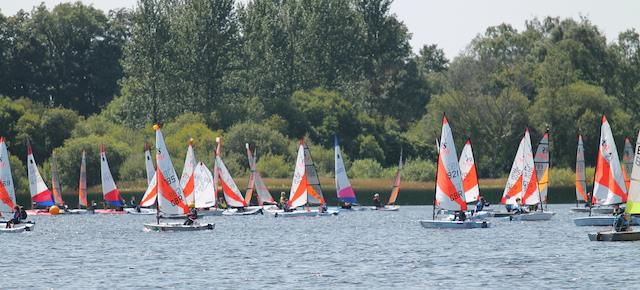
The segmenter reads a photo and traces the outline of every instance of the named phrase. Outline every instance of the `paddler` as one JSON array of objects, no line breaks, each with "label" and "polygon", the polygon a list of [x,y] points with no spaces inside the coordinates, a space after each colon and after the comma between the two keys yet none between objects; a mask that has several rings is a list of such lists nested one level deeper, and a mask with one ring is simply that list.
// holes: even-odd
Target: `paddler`
[{"label": "paddler", "polygon": [[188,215],[187,214],[187,219],[185,220],[184,225],[193,225],[195,221],[198,217],[197,210],[195,209],[195,205],[192,203],[189,204],[190,211]]}]

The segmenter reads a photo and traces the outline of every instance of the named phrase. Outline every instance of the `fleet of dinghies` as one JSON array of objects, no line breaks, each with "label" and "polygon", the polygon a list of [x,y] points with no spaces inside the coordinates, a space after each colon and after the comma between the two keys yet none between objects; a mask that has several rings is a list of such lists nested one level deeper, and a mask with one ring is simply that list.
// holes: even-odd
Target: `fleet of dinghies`
[{"label": "fleet of dinghies", "polygon": [[[30,196],[35,209],[28,211],[33,215],[48,215],[46,208],[56,206],[65,208],[65,213],[127,213],[141,215],[155,215],[156,221],[142,224],[146,230],[161,231],[193,231],[215,229],[215,223],[199,223],[193,216],[243,216],[267,213],[275,217],[305,217],[337,215],[340,210],[327,207],[317,171],[307,144],[301,138],[298,148],[288,200],[277,204],[258,171],[255,146],[245,145],[250,174],[245,193],[241,192],[231,175],[221,155],[221,137],[216,138],[213,171],[196,158],[192,137],[188,142],[182,174],[179,179],[174,168],[159,125],[154,125],[156,137],[155,148],[155,164],[146,141],[144,151],[147,188],[138,207],[126,208],[108,164],[106,147],[100,143],[100,169],[102,194],[105,204],[115,209],[95,209],[95,204],[87,203],[87,176],[86,151],[82,151],[78,188],[78,209],[67,209],[62,195],[56,155],[53,151],[50,161],[51,190],[47,186],[38,169],[31,146],[27,143],[27,165]],[[529,130],[526,128],[518,146],[500,203],[514,210],[504,214],[485,209],[470,210],[470,204],[482,203],[477,166],[470,138],[466,140],[458,158],[452,131],[448,118],[443,115],[440,136],[436,141],[438,155],[432,218],[418,221],[424,228],[441,229],[469,229],[490,227],[489,217],[507,216],[508,220],[527,221],[548,221],[556,214],[545,209],[548,202],[550,166],[550,135],[547,127],[534,153]],[[602,116],[593,188],[588,193],[583,136],[577,135],[575,178],[576,206],[570,211],[590,215],[572,219],[577,226],[619,226],[621,218],[613,215],[591,215],[595,213],[609,213],[626,203],[625,217],[627,225],[639,225],[640,219],[626,216],[640,214],[640,163],[633,160],[640,160],[640,131],[635,148],[626,137],[622,160],[620,161],[611,129],[606,117]],[[398,211],[396,201],[400,190],[403,162],[402,149],[388,201],[383,207],[362,207],[350,182],[337,136],[334,136],[334,171],[336,194],[344,210],[361,210]],[[17,204],[6,141],[0,137],[0,214],[12,215]],[[614,229],[588,234],[591,241],[619,241],[640,240],[640,231]],[[9,228],[0,225],[0,233],[31,231],[35,223],[28,221]],[[169,218],[188,218],[187,222],[165,222]],[[219,208],[221,199],[226,206]]]}]

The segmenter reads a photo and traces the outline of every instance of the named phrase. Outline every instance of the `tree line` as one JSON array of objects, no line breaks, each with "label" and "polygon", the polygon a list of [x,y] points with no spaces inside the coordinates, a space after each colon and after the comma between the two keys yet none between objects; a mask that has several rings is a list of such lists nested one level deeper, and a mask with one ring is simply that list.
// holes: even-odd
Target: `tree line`
[{"label": "tree line", "polygon": [[0,15],[0,95],[0,135],[8,137],[10,153],[24,160],[28,140],[34,144],[34,152],[46,169],[51,151],[56,150],[63,183],[75,187],[80,150],[97,150],[98,143],[106,143],[117,178],[130,179],[142,177],[142,144],[153,137],[150,125],[157,121],[167,128],[168,146],[180,168],[188,138],[196,138],[196,153],[210,164],[215,135],[223,135],[226,162],[238,175],[245,172],[244,142],[256,143],[265,174],[283,178],[291,173],[297,139],[303,138],[313,145],[312,152],[322,172],[329,174],[333,165],[332,140],[337,135],[356,177],[388,176],[398,160],[401,148],[409,161],[409,179],[426,180],[433,178],[434,140],[439,133],[441,115],[447,112],[459,149],[467,137],[472,138],[481,177],[501,177],[508,171],[525,127],[531,128],[534,145],[548,127],[551,134],[552,166],[573,168],[577,132],[584,134],[587,163],[593,166],[601,114],[607,114],[620,148],[623,136],[634,136],[640,116],[636,109],[640,100],[640,37],[634,29],[625,31],[610,41],[589,19],[533,18],[519,31],[507,23],[490,27],[473,39],[464,52],[449,61],[436,45],[425,45],[415,54],[409,44],[411,32],[390,10],[391,0],[306,0],[237,2],[233,0],[139,0],[136,8],[104,12],[79,2],[60,4],[50,9],[43,4],[11,16]]}]

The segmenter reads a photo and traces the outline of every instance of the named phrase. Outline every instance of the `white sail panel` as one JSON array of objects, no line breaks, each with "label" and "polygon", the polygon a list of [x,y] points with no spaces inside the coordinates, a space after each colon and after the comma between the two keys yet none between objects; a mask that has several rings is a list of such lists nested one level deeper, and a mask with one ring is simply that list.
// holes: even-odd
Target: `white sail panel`
[{"label": "white sail panel", "polygon": [[32,150],[30,145],[28,145],[27,152],[27,167],[28,171],[29,187],[32,200],[34,202],[39,206],[51,206],[55,204],[52,198],[51,193],[48,188],[39,172],[38,168],[33,155]]},{"label": "white sail panel", "polygon": [[337,136],[334,136],[334,146],[335,180],[336,190],[337,196],[341,201],[350,203],[357,204],[358,202],[356,198],[355,193],[351,185],[345,169],[344,163],[340,147],[338,141]]},{"label": "white sail panel", "polygon": [[305,165],[304,152],[304,146],[301,140],[298,150],[295,167],[288,203],[288,207],[295,208],[307,204],[308,199],[306,169]]},{"label": "white sail panel", "polygon": [[154,129],[156,130],[156,156],[157,168],[156,166],[158,206],[160,212],[171,215],[181,215],[189,212],[189,208],[186,203],[179,183],[178,177],[174,168],[168,151],[166,147],[163,135],[158,125],[154,125]]},{"label": "white sail panel", "polygon": [[[249,144],[246,144],[247,154],[249,162],[250,172],[251,170],[250,186],[249,186],[251,190],[255,190],[257,194],[258,204],[262,206],[265,203],[271,204],[275,204],[275,201],[272,196],[261,177],[256,165],[256,156],[252,152]],[[248,204],[247,198],[245,196],[245,200]],[[250,187],[253,186],[253,188]]]},{"label": "white sail panel", "polygon": [[522,203],[526,205],[533,205],[541,203],[541,198],[538,185],[538,179],[536,173],[531,141],[528,129],[526,129],[524,139],[524,161],[522,185],[523,190],[522,195]]},{"label": "white sail panel", "polygon": [[467,206],[464,194],[460,169],[452,133],[447,118],[443,116],[439,153],[436,184],[436,202],[439,208],[451,210],[466,210]]},{"label": "white sail panel", "polygon": [[192,145],[193,139],[190,139],[188,145],[187,152],[181,177],[180,182],[181,187],[187,203],[190,204],[194,203],[194,198],[193,194],[195,182],[194,180],[193,173],[197,164],[194,151]]},{"label": "white sail panel", "polygon": [[14,207],[16,203],[15,196],[15,190],[12,175],[9,156],[4,137],[0,137],[0,212],[10,213],[14,211]]},{"label": "white sail panel", "polygon": [[111,173],[106,156],[106,151],[105,147],[102,143],[100,146],[101,174],[102,191],[104,200],[109,204],[115,206],[124,206],[121,197]]},{"label": "white sail panel", "polygon": [[627,192],[616,146],[610,126],[605,116],[602,119],[601,131],[594,184],[593,194],[596,204],[607,205],[625,203],[627,198]]},{"label": "white sail panel", "polygon": [[150,152],[150,148],[149,144],[145,142],[145,148],[144,152],[145,160],[145,165],[147,180],[148,184],[150,184],[152,179],[155,174],[155,170]]},{"label": "white sail panel", "polygon": [[216,206],[216,196],[214,187],[213,182],[213,176],[210,170],[206,166],[203,162],[199,162],[195,169],[193,174],[194,178],[194,193],[193,191],[195,206],[197,208],[208,208]]},{"label": "white sail panel", "polygon": [[224,163],[220,157],[221,156],[216,156],[215,162],[216,162],[218,172],[217,172],[224,196],[226,201],[229,206],[234,207],[243,207],[247,206],[247,205],[239,189],[235,183]]},{"label": "white sail panel", "polygon": [[465,198],[467,203],[470,203],[478,200],[480,194],[479,189],[477,170],[473,154],[472,147],[470,139],[468,139],[465,144],[462,150],[459,161],[460,169],[462,174],[463,186]]}]

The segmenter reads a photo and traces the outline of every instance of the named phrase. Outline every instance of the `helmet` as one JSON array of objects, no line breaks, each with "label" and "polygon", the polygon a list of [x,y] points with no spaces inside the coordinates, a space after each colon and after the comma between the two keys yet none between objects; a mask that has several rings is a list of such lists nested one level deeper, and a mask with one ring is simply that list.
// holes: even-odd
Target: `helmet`
[{"label": "helmet", "polygon": [[190,203],[189,202],[188,207],[192,209],[195,208],[195,204],[194,203]]}]

